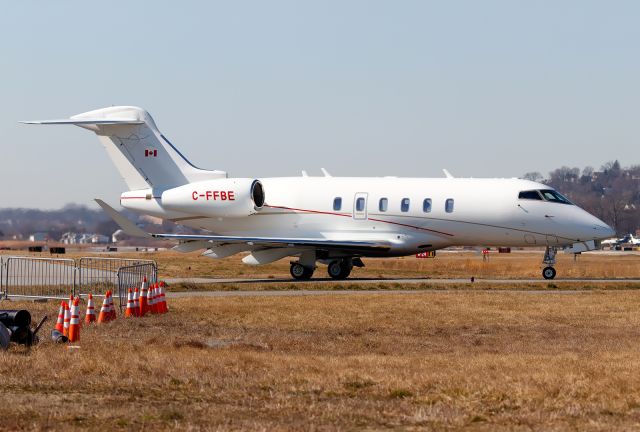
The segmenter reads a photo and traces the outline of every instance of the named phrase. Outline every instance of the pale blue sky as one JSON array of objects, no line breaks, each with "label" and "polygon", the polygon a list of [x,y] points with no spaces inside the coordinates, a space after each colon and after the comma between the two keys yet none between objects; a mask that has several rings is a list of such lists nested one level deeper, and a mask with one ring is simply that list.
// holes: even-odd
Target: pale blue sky
[{"label": "pale blue sky", "polygon": [[519,176],[528,171],[546,172],[562,165],[599,167],[605,161],[617,158],[625,165],[640,163],[640,1],[318,1],[149,2],[23,1],[0,2],[0,208],[13,206],[55,208],[70,202],[92,205],[92,198],[101,197],[114,204],[126,188],[94,134],[78,128],[18,125],[17,120],[64,117],[108,105],[138,105],[149,110],[162,132],[198,167],[227,170],[233,176],[257,177],[298,175],[301,168],[318,175],[322,166],[335,175],[441,176],[441,167],[459,176]]}]

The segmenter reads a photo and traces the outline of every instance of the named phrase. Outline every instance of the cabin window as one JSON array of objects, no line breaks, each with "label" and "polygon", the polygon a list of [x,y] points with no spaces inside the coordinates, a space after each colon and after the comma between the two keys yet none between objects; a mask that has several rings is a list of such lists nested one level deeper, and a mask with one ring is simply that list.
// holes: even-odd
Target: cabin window
[{"label": "cabin window", "polygon": [[432,201],[430,198],[426,198],[423,202],[423,212],[426,213],[427,213],[431,212],[432,206]]},{"label": "cabin window", "polygon": [[410,199],[408,198],[403,198],[401,201],[401,211],[403,212],[407,212],[409,211],[410,203]]},{"label": "cabin window", "polygon": [[388,199],[386,198],[381,198],[379,201],[379,211],[382,212],[386,212],[388,208]]},{"label": "cabin window", "polygon": [[542,198],[538,192],[539,191],[533,190],[529,190],[531,191],[521,191],[518,196],[519,199],[542,200]]},{"label": "cabin window", "polygon": [[445,211],[448,213],[452,213],[454,210],[454,199],[450,198],[446,200],[445,205]]},{"label": "cabin window", "polygon": [[363,197],[359,197],[356,201],[356,211],[360,212],[364,211],[365,207],[365,200]]},{"label": "cabin window", "polygon": [[333,203],[333,210],[336,211],[340,211],[342,206],[342,198],[340,197],[335,197]]}]

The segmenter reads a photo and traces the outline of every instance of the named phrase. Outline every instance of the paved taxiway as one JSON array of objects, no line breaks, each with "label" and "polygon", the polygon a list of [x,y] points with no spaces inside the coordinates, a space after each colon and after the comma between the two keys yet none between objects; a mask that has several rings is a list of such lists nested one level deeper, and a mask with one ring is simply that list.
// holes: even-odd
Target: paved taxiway
[{"label": "paved taxiway", "polygon": [[[197,284],[277,284],[285,283],[298,284],[310,284],[339,283],[352,285],[364,284],[424,284],[445,285],[467,283],[471,283],[470,278],[397,278],[393,279],[385,278],[351,278],[344,280],[336,280],[328,278],[323,278],[307,280],[277,279],[225,278],[166,278],[165,281],[170,284],[180,283]],[[577,279],[563,278],[551,280],[545,280],[541,278],[523,279],[482,279],[476,278],[475,283],[508,284],[553,283],[562,282],[591,283],[640,283],[640,279],[626,279],[622,278],[616,279]]]},{"label": "paved taxiway", "polygon": [[590,294],[594,292],[590,290],[508,290],[483,290],[461,289],[413,290],[358,290],[348,289],[346,290],[289,290],[255,291],[196,291],[174,292],[167,292],[166,296],[170,298],[218,297],[275,297],[324,296],[328,295],[332,296],[355,295],[416,295],[454,293],[499,293],[504,294],[511,293],[531,295],[557,295]]}]

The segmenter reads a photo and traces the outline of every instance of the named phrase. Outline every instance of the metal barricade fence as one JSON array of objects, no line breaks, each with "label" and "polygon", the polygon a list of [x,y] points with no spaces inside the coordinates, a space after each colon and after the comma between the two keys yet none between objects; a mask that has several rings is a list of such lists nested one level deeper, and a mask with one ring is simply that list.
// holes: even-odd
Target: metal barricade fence
[{"label": "metal barricade fence", "polygon": [[0,298],[19,297],[47,298],[56,299],[67,299],[70,294],[81,296],[85,296],[91,293],[97,296],[102,296],[109,288],[118,298],[122,309],[126,304],[126,291],[122,292],[125,281],[120,282],[120,278],[125,278],[127,285],[139,287],[145,274],[153,284],[157,279],[157,265],[155,261],[147,260],[91,257],[83,257],[78,260],[68,259],[32,257],[26,256],[11,256],[9,257],[0,257]]},{"label": "metal barricade fence", "polygon": [[0,299],[1,301],[4,297],[6,300],[7,296],[7,292],[6,291],[4,278],[5,276],[5,261],[4,257],[0,257]]},{"label": "metal barricade fence", "polygon": [[79,259],[78,268],[78,277],[77,281],[78,295],[84,296],[90,293],[102,293],[109,289],[113,291],[115,296],[115,291],[118,286],[118,271],[121,267],[125,267],[139,265],[152,265],[156,269],[156,261],[134,259],[93,257],[83,257]]},{"label": "metal barricade fence", "polygon": [[155,263],[148,263],[144,264],[138,264],[119,268],[117,272],[118,288],[118,295],[121,312],[126,305],[128,292],[129,288],[140,288],[144,279],[147,278],[147,282],[150,284],[157,282],[157,267]]},{"label": "metal barricade fence", "polygon": [[74,259],[22,257],[8,257],[3,264],[3,276],[5,297],[13,296],[28,297],[53,298],[64,299],[69,297],[70,293],[75,293],[76,275],[76,266]]}]

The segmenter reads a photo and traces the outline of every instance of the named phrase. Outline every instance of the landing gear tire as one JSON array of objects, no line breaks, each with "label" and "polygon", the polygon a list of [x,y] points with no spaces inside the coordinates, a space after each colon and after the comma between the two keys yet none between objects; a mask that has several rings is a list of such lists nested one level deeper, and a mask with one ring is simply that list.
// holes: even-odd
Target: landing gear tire
[{"label": "landing gear tire", "polygon": [[548,266],[543,269],[542,274],[544,278],[545,279],[550,280],[555,278],[556,274],[556,270],[552,267]]},{"label": "landing gear tire", "polygon": [[301,264],[297,263],[292,263],[290,269],[290,273],[293,278],[297,280],[308,280],[312,277],[314,270],[306,267]]},{"label": "landing gear tire", "polygon": [[336,279],[346,279],[350,274],[352,267],[348,261],[342,260],[336,260],[329,263],[328,268],[328,273],[331,278]]}]

